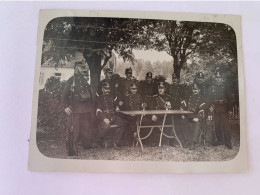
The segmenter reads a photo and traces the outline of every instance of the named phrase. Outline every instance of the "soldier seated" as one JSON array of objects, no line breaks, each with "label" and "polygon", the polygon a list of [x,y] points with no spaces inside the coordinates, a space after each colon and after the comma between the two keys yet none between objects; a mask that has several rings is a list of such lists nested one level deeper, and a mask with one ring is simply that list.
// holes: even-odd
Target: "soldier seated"
[{"label": "soldier seated", "polygon": [[126,121],[125,121],[119,117],[118,117],[116,112],[119,111],[117,96],[115,99],[113,96],[110,92],[110,88],[109,84],[105,82],[102,87],[103,93],[104,95],[99,96],[97,100],[97,108],[96,113],[100,124],[100,128],[99,137],[103,143],[105,147],[106,148],[112,145],[115,149],[119,149],[118,145],[121,139],[124,128],[126,125]]},{"label": "soldier seated", "polygon": [[[122,110],[129,111],[140,110],[144,108],[144,104],[141,97],[139,93],[138,94],[137,85],[134,83],[130,85],[130,94],[126,95],[125,100],[124,98],[123,103]],[[136,123],[139,118],[137,116],[133,115],[127,115],[121,114],[119,115],[128,122],[128,126],[125,130],[125,139],[126,145],[129,145],[129,143],[134,143],[134,138],[135,140],[137,126]]]},{"label": "soldier seated", "polygon": [[[152,110],[167,110],[171,109],[170,97],[169,95],[165,93],[165,86],[164,82],[161,82],[158,87],[158,94],[153,96],[154,101],[153,102],[152,107],[151,105]],[[149,139],[150,144],[155,145],[153,144],[158,144],[160,140],[160,132],[158,131],[156,131],[152,133]],[[152,119],[153,124],[157,124],[161,125],[163,123],[164,115],[152,115],[151,119]],[[164,132],[169,135],[171,130],[171,128],[164,128]],[[164,143],[168,145],[169,140],[165,137],[163,137],[162,143]],[[166,124],[171,124],[171,119],[168,117],[167,116],[165,123]]]},{"label": "soldier seated", "polygon": [[[197,143],[198,143],[200,130],[200,122],[202,122],[204,117],[204,110],[205,104],[200,95],[200,91],[197,85],[194,83],[192,86],[192,93],[190,97],[185,101],[182,102],[181,107],[183,110],[187,110],[193,112],[193,114],[186,117],[182,115],[183,122],[182,120],[182,125],[184,133],[184,140],[189,143],[186,145],[190,145],[190,150],[194,150]],[[189,125],[188,127],[185,125]]]}]

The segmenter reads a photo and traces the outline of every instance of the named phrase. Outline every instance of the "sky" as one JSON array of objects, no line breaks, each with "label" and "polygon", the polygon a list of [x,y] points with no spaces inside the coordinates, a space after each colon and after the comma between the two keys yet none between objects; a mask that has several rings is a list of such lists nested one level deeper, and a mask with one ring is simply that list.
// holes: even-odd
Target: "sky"
[{"label": "sky", "polygon": [[[160,62],[165,61],[170,61],[174,59],[168,54],[164,51],[163,52],[159,52],[155,50],[133,50],[134,56],[135,54],[135,59],[142,59],[151,61],[152,63],[159,60]],[[118,58],[119,61],[123,61],[123,59],[122,58]]]}]

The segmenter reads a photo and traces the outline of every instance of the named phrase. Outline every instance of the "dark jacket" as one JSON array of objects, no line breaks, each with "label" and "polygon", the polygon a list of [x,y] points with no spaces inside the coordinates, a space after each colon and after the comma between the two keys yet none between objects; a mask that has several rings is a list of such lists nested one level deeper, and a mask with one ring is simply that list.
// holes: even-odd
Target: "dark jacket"
[{"label": "dark jacket", "polygon": [[230,89],[227,86],[225,82],[221,82],[223,83],[219,84],[220,85],[214,84],[210,87],[209,88],[207,94],[207,106],[215,105],[215,112],[218,113],[225,113],[232,110],[232,93]]},{"label": "dark jacket", "polygon": [[116,119],[116,116],[115,109],[117,105],[118,107],[118,103],[117,98],[112,98],[114,97],[110,94],[108,95],[102,95],[97,98],[97,108],[96,113],[99,120],[102,121],[106,118],[111,120],[112,121]]},{"label": "dark jacket", "polygon": [[[88,84],[86,79],[85,79],[79,75],[75,74],[75,75],[68,79],[63,90],[62,97],[61,97],[64,108],[69,107],[71,106],[72,108],[73,113],[82,113],[91,112],[92,110],[91,86]],[[73,77],[75,77],[75,81],[74,92],[72,92],[73,84]]]}]

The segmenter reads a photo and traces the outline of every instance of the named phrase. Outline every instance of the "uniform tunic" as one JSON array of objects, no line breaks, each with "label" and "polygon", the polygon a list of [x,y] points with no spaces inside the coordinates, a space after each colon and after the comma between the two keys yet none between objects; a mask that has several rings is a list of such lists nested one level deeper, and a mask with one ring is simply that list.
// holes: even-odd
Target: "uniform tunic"
[{"label": "uniform tunic", "polygon": [[[206,104],[205,103],[200,95],[201,94],[193,94],[184,102],[182,102],[181,107],[184,110],[190,111],[194,113],[192,115],[188,115],[188,118],[183,119],[182,124],[184,126],[183,131],[184,140],[188,140],[186,141],[191,142],[197,143],[199,138],[200,126],[200,122],[202,122],[203,118],[203,114],[199,114],[199,111],[203,111],[204,112]],[[189,132],[187,125],[187,123],[189,123],[191,127],[191,131]],[[193,120],[194,118],[198,118],[199,120],[198,122],[194,122]]]},{"label": "uniform tunic", "polygon": [[131,84],[135,81],[134,79],[122,78],[119,83],[118,88],[118,93],[119,99],[124,99],[126,95],[130,94],[130,88]]},{"label": "uniform tunic", "polygon": [[[98,97],[97,102],[97,116],[100,123],[100,131],[99,135],[101,139],[102,139],[116,143],[119,143],[121,139],[124,128],[126,124],[124,120],[117,116],[116,112],[115,114],[115,110],[116,106],[118,106],[117,102],[117,98],[115,98],[110,94],[108,95],[102,95]],[[110,121],[110,125],[107,124],[104,121],[104,119],[109,119]],[[111,125],[115,125],[118,126],[114,128],[110,128],[110,126]]]},{"label": "uniform tunic", "polygon": [[[136,124],[137,120],[141,117],[137,116],[124,115],[121,117],[126,120],[128,125],[125,132],[125,140],[124,140],[126,145],[130,145],[133,143],[134,139],[134,133],[136,132],[137,128]],[[141,106],[143,102],[141,97],[138,93],[134,94],[130,93],[132,94],[127,95],[124,100],[123,102],[122,110],[130,111],[133,110],[141,110],[142,108]]]},{"label": "uniform tunic", "polygon": [[200,83],[198,82],[196,83],[198,87],[200,90],[200,95],[203,100],[207,99],[206,95],[207,97],[207,92],[210,86],[208,82],[204,81],[206,82],[202,82]]},{"label": "uniform tunic", "polygon": [[147,105],[147,110],[151,109],[151,108],[153,101],[153,96],[158,93],[157,85],[153,82],[141,81],[140,83],[139,81],[138,87],[139,85],[138,91],[141,96],[143,100]]},{"label": "uniform tunic", "polygon": [[140,95],[137,93],[135,94],[130,94],[126,96],[124,102],[123,106],[123,110],[141,110],[142,99]]},{"label": "uniform tunic", "polygon": [[[62,95],[62,101],[65,108],[71,106],[73,111],[73,113],[83,113],[90,112],[92,111],[92,107],[91,90],[90,86],[85,78],[84,78],[79,75],[75,74],[75,85],[73,95],[71,100],[71,87],[73,83],[73,76],[68,79],[65,85]],[[87,97],[83,102],[83,100],[81,96],[81,94],[84,94],[85,97]]]},{"label": "uniform tunic", "polygon": [[224,141],[226,146],[231,146],[231,136],[229,128],[228,114],[229,113],[227,112],[232,110],[231,97],[231,92],[227,87],[227,85],[223,82],[220,84],[215,84],[210,87],[208,91],[208,98],[209,96],[208,102],[208,106],[213,105],[215,105],[214,106],[215,128],[217,140],[218,143],[222,143],[224,139]]},{"label": "uniform tunic", "polygon": [[[71,91],[73,83],[73,77],[69,78],[66,83],[61,97],[64,107],[64,108],[71,107],[73,114],[73,135],[74,141],[77,141],[79,138],[84,142],[82,143],[88,145],[91,140],[93,135],[92,110],[91,89],[89,84],[88,84],[86,79],[85,79],[81,76],[77,74],[74,74],[75,80],[74,92]],[[81,135],[81,137],[78,136]]]},{"label": "uniform tunic", "polygon": [[185,94],[186,86],[179,84],[171,84],[169,87],[169,94],[171,97],[172,110],[173,109],[180,109],[181,103],[181,101],[185,99],[186,93]]}]

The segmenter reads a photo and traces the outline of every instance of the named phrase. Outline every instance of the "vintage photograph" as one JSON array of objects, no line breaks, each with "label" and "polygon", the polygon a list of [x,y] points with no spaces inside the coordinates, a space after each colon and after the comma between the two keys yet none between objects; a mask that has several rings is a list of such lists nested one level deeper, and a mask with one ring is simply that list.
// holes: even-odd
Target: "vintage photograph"
[{"label": "vintage photograph", "polygon": [[236,31],[228,24],[217,22],[193,21],[174,19],[153,19],[130,17],[92,17],[65,16],[55,17],[44,26],[42,41],[36,93],[38,93],[37,107],[36,144],[40,153],[46,157],[56,159],[127,161],[160,162],[224,162],[232,160],[236,157],[240,149],[240,93],[239,82],[237,39]]}]

